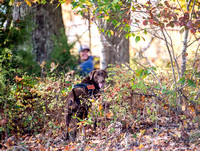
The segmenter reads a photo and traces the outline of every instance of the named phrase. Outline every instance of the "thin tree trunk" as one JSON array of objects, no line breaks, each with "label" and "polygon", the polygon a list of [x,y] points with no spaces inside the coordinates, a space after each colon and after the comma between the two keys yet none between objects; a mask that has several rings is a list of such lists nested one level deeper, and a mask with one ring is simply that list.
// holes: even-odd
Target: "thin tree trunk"
[{"label": "thin tree trunk", "polygon": [[[105,31],[105,32],[101,32],[101,41],[103,46],[103,50],[101,51],[100,64],[100,68],[105,69],[110,64],[116,64],[120,65],[124,62],[129,63],[129,39],[126,39],[125,36],[126,32],[124,31],[120,31],[118,30],[119,28],[124,26],[124,25],[117,27],[114,26],[112,22],[108,22],[103,19],[98,19],[98,21],[96,23],[99,29],[104,29]],[[126,13],[128,14],[123,14],[123,18],[119,18],[119,16],[115,16],[115,19],[119,20],[119,21],[123,19],[128,20],[130,20],[130,13]],[[105,34],[106,31],[110,31],[108,30],[112,30],[113,33],[112,36],[108,36],[108,34]],[[130,3],[126,2],[122,2],[127,4],[123,6],[129,6]],[[98,7],[98,5],[99,4],[95,3],[96,7]],[[119,48],[114,50],[113,49],[113,48]],[[126,9],[125,7],[124,9]]]},{"label": "thin tree trunk", "polygon": [[[108,64],[107,65],[106,55],[106,51],[105,46],[107,45],[103,46],[103,47],[100,54],[100,69],[104,69],[105,70],[106,69]],[[104,37],[102,32],[101,35],[101,42],[102,44],[106,43],[106,39]]]},{"label": "thin tree trunk", "polygon": [[187,45],[187,41],[189,32],[187,29],[185,32],[183,44],[182,56],[181,71],[181,78],[183,76],[186,70],[186,57]]},{"label": "thin tree trunk", "polygon": [[[187,62],[186,58],[186,54],[188,41],[189,30],[187,29],[186,28],[185,32],[183,44],[182,56],[181,71],[181,76],[182,78],[186,70],[186,60]],[[192,1],[193,0],[189,0],[187,3],[187,10],[189,13],[190,9],[191,8],[189,8]],[[194,10],[195,2],[197,1],[194,0],[193,7]],[[191,14],[193,11],[192,9],[192,11]]]}]

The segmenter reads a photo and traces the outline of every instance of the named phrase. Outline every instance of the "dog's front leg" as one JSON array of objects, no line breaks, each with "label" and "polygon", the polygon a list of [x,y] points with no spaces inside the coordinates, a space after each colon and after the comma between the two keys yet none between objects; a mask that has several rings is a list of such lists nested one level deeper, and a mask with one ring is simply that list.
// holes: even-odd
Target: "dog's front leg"
[{"label": "dog's front leg", "polygon": [[69,124],[71,120],[71,117],[68,112],[66,115],[66,134],[65,139],[68,140],[69,138]]},{"label": "dog's front leg", "polygon": [[76,123],[75,121],[75,129],[73,133],[72,142],[75,142],[77,134],[77,125],[79,121],[78,118]]}]

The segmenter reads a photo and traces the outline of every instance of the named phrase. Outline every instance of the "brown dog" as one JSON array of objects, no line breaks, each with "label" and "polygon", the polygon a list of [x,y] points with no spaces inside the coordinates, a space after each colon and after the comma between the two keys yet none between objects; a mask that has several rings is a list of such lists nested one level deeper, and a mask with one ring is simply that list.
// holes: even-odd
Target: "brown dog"
[{"label": "brown dog", "polygon": [[[95,70],[91,72],[90,72],[88,77],[87,77],[79,84],[75,85],[71,92],[69,94],[67,98],[66,115],[66,126],[67,132],[66,139],[69,139],[68,129],[72,116],[75,115],[78,119],[82,119],[86,118],[88,114],[88,110],[91,106],[91,102],[88,99],[93,96],[95,97],[99,92],[100,88],[104,88],[103,87],[105,83],[105,79],[107,78],[107,74],[106,71],[102,70]],[[76,126],[73,136],[73,142],[75,139],[76,135],[77,123]]]}]

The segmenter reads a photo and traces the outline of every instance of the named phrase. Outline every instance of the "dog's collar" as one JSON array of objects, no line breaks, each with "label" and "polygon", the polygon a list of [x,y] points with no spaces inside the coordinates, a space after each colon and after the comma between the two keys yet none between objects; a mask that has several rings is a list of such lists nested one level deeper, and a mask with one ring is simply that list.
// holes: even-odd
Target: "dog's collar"
[{"label": "dog's collar", "polygon": [[73,89],[76,88],[84,88],[88,90],[90,95],[92,95],[93,90],[97,90],[95,89],[99,90],[99,87],[98,87],[93,84],[79,83],[81,84],[77,84],[73,85]]}]

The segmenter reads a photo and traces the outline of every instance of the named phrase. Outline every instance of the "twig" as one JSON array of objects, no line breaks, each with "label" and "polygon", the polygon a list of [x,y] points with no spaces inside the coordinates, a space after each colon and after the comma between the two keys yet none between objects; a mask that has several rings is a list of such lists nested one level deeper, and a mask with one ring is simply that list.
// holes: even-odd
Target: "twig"
[{"label": "twig", "polygon": [[180,4],[179,0],[177,0],[178,3],[180,8],[181,8],[183,15],[184,13],[184,12]]},{"label": "twig", "polygon": [[192,44],[199,40],[200,40],[200,37],[199,37],[194,40],[194,41],[187,45],[187,47],[191,46]]},{"label": "twig", "polygon": [[171,46],[170,44],[172,51],[172,55],[176,65],[178,74],[178,81],[180,78],[179,65],[178,66],[177,59],[175,57],[174,51],[175,53],[174,49],[172,39],[166,29],[165,30],[165,31],[170,40]]},{"label": "twig", "polygon": [[13,150],[18,149],[26,151],[29,151],[27,149],[21,146],[13,146]]},{"label": "twig", "polygon": [[173,58],[169,48],[167,39],[163,30],[161,28],[162,33],[164,37],[167,49],[170,56],[171,64],[172,68],[173,78],[176,86],[176,80],[174,68],[173,63]]},{"label": "twig", "polygon": [[200,89],[199,89],[196,96],[194,100],[197,100],[200,95]]}]

